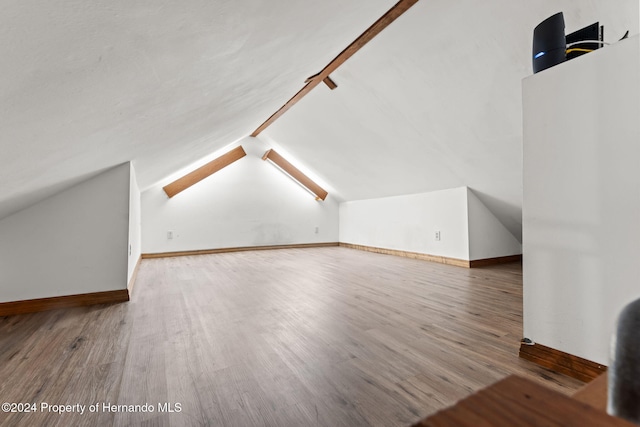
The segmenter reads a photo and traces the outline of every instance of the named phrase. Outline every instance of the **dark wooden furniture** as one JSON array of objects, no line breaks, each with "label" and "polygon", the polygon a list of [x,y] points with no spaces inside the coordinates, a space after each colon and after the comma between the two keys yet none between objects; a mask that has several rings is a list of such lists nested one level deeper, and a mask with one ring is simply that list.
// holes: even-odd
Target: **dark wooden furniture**
[{"label": "dark wooden furniture", "polygon": [[540,385],[530,380],[515,376],[510,376],[460,401],[456,405],[435,414],[414,425],[414,427],[446,427],[450,426],[465,427],[500,426],[560,426],[600,427],[611,426],[630,427],[634,425],[621,419],[612,417],[588,404],[574,399]]}]

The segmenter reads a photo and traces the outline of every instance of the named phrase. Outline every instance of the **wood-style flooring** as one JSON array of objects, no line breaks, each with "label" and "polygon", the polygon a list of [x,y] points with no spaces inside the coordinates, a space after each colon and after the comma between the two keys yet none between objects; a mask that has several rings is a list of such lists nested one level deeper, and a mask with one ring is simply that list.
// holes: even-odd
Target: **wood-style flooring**
[{"label": "wood-style flooring", "polygon": [[[519,264],[469,269],[336,247],[332,248],[271,250],[148,260],[143,260],[130,303],[72,309],[0,318],[0,403],[36,403],[36,413],[0,413],[0,425],[5,426],[333,426],[406,426],[514,372],[568,394],[583,384],[518,358],[522,326],[522,271]],[[41,405],[86,405],[85,413],[59,414],[41,411]],[[104,405],[151,405],[155,412],[105,412]],[[159,404],[168,406],[176,412],[160,412]],[[98,412],[88,413],[91,404],[98,404]]]}]

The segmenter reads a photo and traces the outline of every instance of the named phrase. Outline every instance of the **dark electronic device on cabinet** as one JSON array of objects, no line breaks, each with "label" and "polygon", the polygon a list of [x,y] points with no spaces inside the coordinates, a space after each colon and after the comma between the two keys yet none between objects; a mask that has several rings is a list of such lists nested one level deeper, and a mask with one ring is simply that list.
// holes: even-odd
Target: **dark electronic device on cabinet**
[{"label": "dark electronic device on cabinet", "polygon": [[533,71],[536,73],[565,61],[566,59],[566,50],[565,27],[563,13],[559,12],[545,20],[535,27],[533,37]]},{"label": "dark electronic device on cabinet", "polygon": [[597,22],[565,36],[565,26],[563,13],[559,12],[546,19],[535,27],[533,37],[533,49],[532,53],[533,69],[534,73],[538,72],[602,47],[604,28]]}]

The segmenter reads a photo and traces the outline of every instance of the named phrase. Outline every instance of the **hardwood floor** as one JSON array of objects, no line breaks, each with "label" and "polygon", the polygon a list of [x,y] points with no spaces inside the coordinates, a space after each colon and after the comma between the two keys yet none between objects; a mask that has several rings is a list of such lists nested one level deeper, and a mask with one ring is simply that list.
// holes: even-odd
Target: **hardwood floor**
[{"label": "hardwood floor", "polygon": [[[168,426],[406,426],[514,372],[568,394],[583,386],[582,382],[554,373],[517,357],[522,325],[522,272],[519,264],[470,269],[335,247],[312,249],[290,249],[143,260],[130,303],[71,309],[0,318],[0,402],[37,403],[37,413],[0,413],[0,426],[93,426],[97,425]],[[85,414],[41,412],[41,403],[86,405]],[[104,412],[103,402],[115,405],[152,405],[154,412]],[[178,413],[160,412],[159,404],[167,404]],[[89,412],[90,404],[99,404],[98,412]]]}]

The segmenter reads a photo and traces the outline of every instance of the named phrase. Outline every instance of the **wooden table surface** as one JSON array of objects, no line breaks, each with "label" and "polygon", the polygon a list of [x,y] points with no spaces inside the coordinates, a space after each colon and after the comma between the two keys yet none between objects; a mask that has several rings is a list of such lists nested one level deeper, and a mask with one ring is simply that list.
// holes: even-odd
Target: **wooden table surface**
[{"label": "wooden table surface", "polygon": [[462,427],[503,426],[563,426],[598,427],[609,426],[632,427],[633,424],[611,416],[585,403],[566,396],[526,379],[515,376],[510,376],[484,389],[459,402],[454,406],[439,412],[414,425],[414,427],[433,427],[458,426]]},{"label": "wooden table surface", "polygon": [[573,394],[573,399],[586,403],[599,410],[606,411],[608,398],[607,394],[608,380],[608,374],[604,373]]}]

